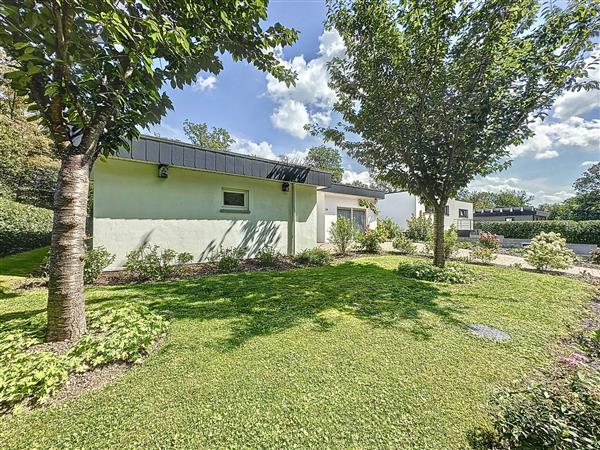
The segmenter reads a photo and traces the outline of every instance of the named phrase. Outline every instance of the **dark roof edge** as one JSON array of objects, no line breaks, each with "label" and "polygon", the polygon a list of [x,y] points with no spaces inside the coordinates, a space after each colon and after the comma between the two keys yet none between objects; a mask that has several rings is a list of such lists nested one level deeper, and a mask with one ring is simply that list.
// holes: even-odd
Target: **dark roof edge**
[{"label": "dark roof edge", "polygon": [[527,206],[525,207],[511,207],[484,209],[474,209],[474,215],[484,216],[505,215],[546,215],[550,214],[546,211],[540,210],[534,207]]},{"label": "dark roof edge", "polygon": [[358,187],[350,185],[338,183],[332,183],[330,187],[325,188],[321,189],[321,191],[334,193],[364,197],[383,199],[385,198],[385,192],[379,190],[368,188]]}]

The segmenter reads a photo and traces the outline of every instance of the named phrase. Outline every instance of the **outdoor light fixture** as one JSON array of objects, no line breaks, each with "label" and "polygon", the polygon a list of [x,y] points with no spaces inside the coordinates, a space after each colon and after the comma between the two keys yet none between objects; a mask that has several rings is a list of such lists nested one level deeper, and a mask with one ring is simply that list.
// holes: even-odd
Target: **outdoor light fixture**
[{"label": "outdoor light fixture", "polygon": [[290,186],[288,182],[284,182],[283,184],[282,182],[282,191],[285,192],[289,192],[289,190]]},{"label": "outdoor light fixture", "polygon": [[161,178],[165,179],[168,178],[168,165],[164,164],[160,164],[158,167],[158,177]]}]

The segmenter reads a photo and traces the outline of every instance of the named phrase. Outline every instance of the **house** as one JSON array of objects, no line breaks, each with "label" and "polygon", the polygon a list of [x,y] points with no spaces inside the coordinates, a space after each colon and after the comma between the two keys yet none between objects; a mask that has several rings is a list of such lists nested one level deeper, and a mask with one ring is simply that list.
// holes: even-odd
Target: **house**
[{"label": "house", "polygon": [[548,220],[548,212],[539,210],[538,211],[535,207],[528,206],[524,207],[503,208],[483,209],[474,210],[474,219],[476,222],[489,221],[525,221]]},{"label": "house", "polygon": [[[406,222],[412,215],[418,216],[422,214],[433,219],[433,211],[421,201],[419,197],[403,191],[386,194],[384,199],[378,203],[381,218],[389,217],[404,230],[407,227]],[[473,205],[472,203],[450,199],[445,207],[444,227],[447,229],[454,225],[458,231],[468,231],[472,230],[473,224]]]},{"label": "house", "polygon": [[264,246],[272,246],[285,255],[317,246],[318,217],[317,198],[318,189],[332,187],[331,174],[310,168],[243,155],[200,148],[189,144],[146,136],[132,142],[130,152],[124,149],[114,157],[97,161],[92,174],[94,186],[92,231],[94,247],[103,246],[117,257],[109,269],[122,267],[129,252],[145,243],[154,244],[180,252],[191,252],[195,261],[205,261],[221,247],[246,247],[248,256],[255,254]]},{"label": "house", "polygon": [[330,187],[322,188],[317,191],[317,242],[322,243],[330,242],[330,229],[332,224],[341,216],[352,220],[358,230],[363,230],[368,228],[373,229],[377,227],[377,215],[373,210],[367,207],[368,203],[378,206],[378,200],[385,199],[385,192],[372,189],[333,183]]}]

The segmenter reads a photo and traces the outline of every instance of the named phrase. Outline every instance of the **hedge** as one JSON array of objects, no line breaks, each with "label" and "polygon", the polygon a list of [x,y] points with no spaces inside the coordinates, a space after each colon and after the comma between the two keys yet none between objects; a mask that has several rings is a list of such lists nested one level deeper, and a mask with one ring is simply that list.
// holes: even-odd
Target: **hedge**
[{"label": "hedge", "polygon": [[51,234],[53,215],[51,210],[23,204],[9,200],[0,198],[0,256],[4,256],[15,253],[25,251],[44,246],[49,245]]},{"label": "hedge", "polygon": [[600,220],[578,221],[564,220],[548,220],[544,221],[523,221],[501,222],[477,222],[474,228],[501,235],[507,238],[524,239],[531,239],[541,232],[556,232],[565,237],[568,243],[595,244],[600,245]]}]

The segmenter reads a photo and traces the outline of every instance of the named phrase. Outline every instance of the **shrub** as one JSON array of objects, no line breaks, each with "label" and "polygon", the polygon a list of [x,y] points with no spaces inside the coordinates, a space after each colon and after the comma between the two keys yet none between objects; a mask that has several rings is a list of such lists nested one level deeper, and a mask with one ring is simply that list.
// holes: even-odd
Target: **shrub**
[{"label": "shrub", "polygon": [[417,216],[413,214],[410,219],[406,220],[407,226],[406,236],[413,241],[425,242],[433,231],[433,223],[432,219],[422,214]]},{"label": "shrub", "polygon": [[375,254],[381,251],[381,244],[384,240],[379,230],[375,229],[371,229],[367,228],[364,233],[360,233],[356,235],[356,240],[359,245],[361,250],[367,253]]},{"label": "shrub", "polygon": [[10,200],[0,198],[0,256],[3,256],[42,247],[50,244],[52,226],[53,214],[51,210],[40,208],[34,206],[21,204]]},{"label": "shrub", "polygon": [[401,234],[395,238],[392,244],[393,248],[397,250],[400,254],[414,254],[416,251],[416,246],[403,234]]},{"label": "shrub", "polygon": [[569,267],[573,264],[575,257],[575,253],[566,246],[566,240],[556,233],[552,232],[547,233],[542,232],[532,240],[530,245],[527,249],[525,259],[527,262],[539,270],[558,269],[564,269]]},{"label": "shrub", "polygon": [[99,245],[99,247],[91,249],[86,252],[84,263],[84,284],[91,284],[98,279],[104,269],[114,261],[115,255],[108,252],[105,247]]},{"label": "shrub", "polygon": [[439,282],[447,282],[453,284],[464,284],[470,282],[474,279],[474,274],[470,269],[463,265],[454,264],[448,265],[444,268],[440,268],[428,262],[422,261],[417,261],[413,262],[400,262],[397,272],[400,276],[428,281]]},{"label": "shrub", "polygon": [[597,247],[597,248],[591,251],[590,254],[591,258],[591,262],[595,264],[600,264],[600,247]]},{"label": "shrub", "polygon": [[586,373],[579,370],[567,371],[551,379],[545,379],[541,382],[531,382],[526,387],[517,389],[505,389],[494,396],[492,403],[492,418],[493,432],[487,434],[482,440],[488,447],[503,449],[596,449],[600,448],[600,382],[600,373]]},{"label": "shrub", "polygon": [[260,251],[257,256],[257,258],[261,265],[266,266],[273,266],[280,260],[281,256],[280,252],[276,248],[269,246],[264,246]]},{"label": "shrub", "polygon": [[241,259],[245,256],[247,249],[243,247],[227,247],[225,248],[220,248],[218,252],[213,255],[212,260],[217,262],[217,268],[219,272],[224,273],[228,273],[233,272],[238,270],[240,265]]},{"label": "shrub", "polygon": [[383,220],[378,222],[377,226],[381,233],[384,240],[387,241],[392,241],[396,238],[400,236],[402,232],[399,225],[394,222],[389,216]]},{"label": "shrub", "polygon": [[501,235],[507,238],[526,239],[532,239],[541,232],[553,232],[558,233],[564,237],[569,243],[595,244],[600,242],[600,220],[578,221],[544,220],[546,221],[524,221],[502,222],[477,222],[474,227],[481,230]]},{"label": "shrub", "polygon": [[478,239],[478,245],[481,247],[492,250],[493,252],[497,252],[500,248],[500,243],[496,234],[483,231],[479,234]]},{"label": "shrub", "polygon": [[[444,253],[446,258],[450,257],[454,253],[457,251],[459,245],[458,234],[454,225],[451,225],[449,229],[445,230],[444,235]],[[435,237],[432,229],[428,237],[427,243],[427,247],[428,251],[432,252],[434,248],[434,241]]]},{"label": "shrub", "polygon": [[317,248],[313,248],[311,249],[306,249],[298,253],[294,256],[294,260],[300,264],[304,265],[313,266],[322,266],[330,264],[332,258],[331,254],[327,251],[323,249]]},{"label": "shrub", "polygon": [[356,234],[353,224],[350,220],[344,217],[338,217],[336,221],[331,224],[329,232],[331,241],[334,245],[338,253],[342,255],[345,255],[353,242]]},{"label": "shrub", "polygon": [[486,264],[490,263],[495,260],[497,256],[491,248],[481,247],[483,246],[476,246],[471,252],[471,259],[478,260]]},{"label": "shrub", "polygon": [[140,247],[128,253],[124,267],[125,272],[131,277],[139,281],[156,280],[165,280],[179,274],[183,268],[184,265],[192,261],[193,257],[189,252],[178,253],[171,249],[165,249],[159,252],[160,247],[157,245],[152,246],[145,244]]}]

